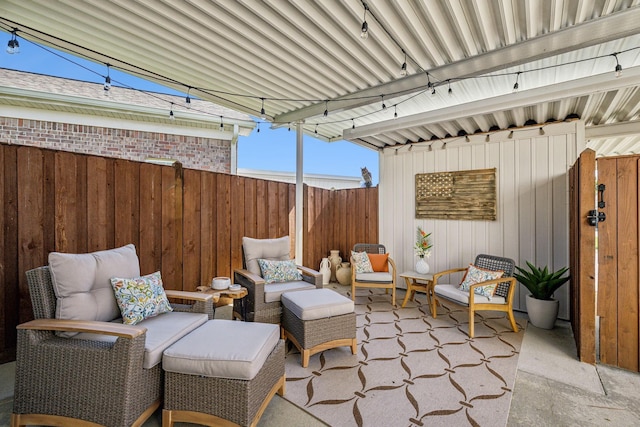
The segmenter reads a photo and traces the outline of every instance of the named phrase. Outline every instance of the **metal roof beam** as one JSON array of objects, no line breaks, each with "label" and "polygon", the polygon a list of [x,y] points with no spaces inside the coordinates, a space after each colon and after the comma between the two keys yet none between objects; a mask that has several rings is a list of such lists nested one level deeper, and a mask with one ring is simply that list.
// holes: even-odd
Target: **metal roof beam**
[{"label": "metal roof beam", "polygon": [[614,138],[640,135],[640,121],[628,122],[593,126],[585,129],[585,139],[597,139]]},{"label": "metal roof beam", "polygon": [[446,121],[454,120],[501,111],[569,98],[592,94],[598,92],[608,91],[636,85],[640,76],[640,67],[635,67],[626,70],[622,76],[617,78],[610,72],[571,81],[558,83],[512,94],[507,94],[436,110],[362,126],[352,129],[345,129],[343,133],[344,139],[350,140],[372,136],[387,132]]},{"label": "metal roof beam", "polygon": [[[463,60],[433,68],[428,72],[435,77],[444,76],[448,79],[457,79],[484,74],[545,58],[623,38],[640,33],[640,28],[637,24],[640,20],[640,6],[639,6],[590,21],[553,32],[509,46]],[[427,82],[425,74],[419,73],[329,100],[332,112],[351,109],[378,102],[381,95],[394,96],[411,93],[424,89]],[[325,103],[321,102],[275,116],[274,123],[288,123],[306,119],[310,117],[322,115],[325,109]]]}]

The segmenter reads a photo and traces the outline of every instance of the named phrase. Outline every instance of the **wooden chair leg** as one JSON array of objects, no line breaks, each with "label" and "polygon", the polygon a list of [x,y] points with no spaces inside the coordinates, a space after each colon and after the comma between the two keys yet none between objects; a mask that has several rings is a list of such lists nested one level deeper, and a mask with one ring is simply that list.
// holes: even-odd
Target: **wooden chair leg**
[{"label": "wooden chair leg", "polygon": [[507,313],[509,320],[509,321],[514,332],[517,333],[518,331],[518,329],[513,312],[512,311],[508,311]]},{"label": "wooden chair leg", "polygon": [[470,338],[474,338],[474,311],[470,309],[469,312],[469,336]]},{"label": "wooden chair leg", "polygon": [[357,354],[357,340],[355,337],[352,341],[351,346],[351,350],[353,355]]}]

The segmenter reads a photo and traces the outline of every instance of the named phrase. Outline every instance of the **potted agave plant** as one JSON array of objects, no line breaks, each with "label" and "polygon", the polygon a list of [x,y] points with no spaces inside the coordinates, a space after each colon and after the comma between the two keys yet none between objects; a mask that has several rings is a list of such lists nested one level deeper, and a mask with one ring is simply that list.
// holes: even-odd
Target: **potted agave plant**
[{"label": "potted agave plant", "polygon": [[514,277],[528,289],[531,294],[527,295],[526,304],[530,322],[537,327],[545,329],[553,329],[559,310],[559,301],[552,298],[554,292],[570,279],[570,276],[562,276],[569,270],[566,266],[554,272],[550,272],[547,266],[540,268],[535,266],[527,261],[528,270],[515,266],[518,273],[514,273]]}]

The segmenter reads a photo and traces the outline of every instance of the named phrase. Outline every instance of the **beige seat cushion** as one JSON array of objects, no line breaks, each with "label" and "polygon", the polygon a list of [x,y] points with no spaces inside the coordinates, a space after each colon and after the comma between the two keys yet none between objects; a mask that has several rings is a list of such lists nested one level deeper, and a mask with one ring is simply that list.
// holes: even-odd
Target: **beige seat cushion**
[{"label": "beige seat cushion", "polygon": [[[142,321],[137,325],[147,328],[144,351],[143,366],[145,369],[149,369],[161,362],[164,350],[184,336],[208,321],[208,315],[201,313],[173,312],[162,314]],[[80,333],[73,337],[75,339],[85,339],[102,341],[115,342],[116,337],[110,336],[86,333]],[[122,323],[122,318],[112,321],[115,323]]]},{"label": "beige seat cushion", "polygon": [[262,367],[265,361],[280,339],[279,325],[216,319],[209,321],[174,344],[164,351],[163,360],[163,370],[170,372],[210,377],[249,380],[254,378]]},{"label": "beige seat cushion", "polygon": [[[441,296],[446,299],[452,300],[464,305],[469,305],[469,291],[462,291],[458,289],[458,285],[441,284],[436,286],[435,287],[434,291],[436,295]],[[482,295],[474,294],[474,303],[506,304],[505,298],[497,295],[495,295],[490,299]]]},{"label": "beige seat cushion", "polygon": [[281,300],[281,296],[286,292],[307,290],[312,289],[316,289],[315,285],[305,281],[294,281],[290,282],[285,282],[265,284],[264,288],[265,302],[267,303],[279,301]]},{"label": "beige seat cushion", "polygon": [[302,320],[312,320],[332,317],[354,312],[354,302],[350,299],[345,297],[330,289],[313,289],[286,293],[282,295],[282,304],[288,308],[295,316]]},{"label": "beige seat cushion", "polygon": [[362,282],[389,283],[393,283],[393,278],[391,273],[385,272],[375,272],[371,273],[356,273],[356,282]]},{"label": "beige seat cushion", "polygon": [[290,240],[288,235],[283,237],[274,239],[257,239],[244,237],[242,242],[246,267],[248,271],[262,277],[261,270],[257,259],[263,259],[277,261],[285,261],[290,259]]},{"label": "beige seat cushion", "polygon": [[[120,311],[118,307],[110,279],[115,276],[126,278],[140,277],[139,263],[134,244],[130,244],[116,249],[83,254],[73,254],[54,252],[49,253],[49,264],[54,292],[56,297],[56,318],[64,319],[83,320],[110,321],[120,317]],[[64,336],[73,336],[75,333],[60,333]]]}]

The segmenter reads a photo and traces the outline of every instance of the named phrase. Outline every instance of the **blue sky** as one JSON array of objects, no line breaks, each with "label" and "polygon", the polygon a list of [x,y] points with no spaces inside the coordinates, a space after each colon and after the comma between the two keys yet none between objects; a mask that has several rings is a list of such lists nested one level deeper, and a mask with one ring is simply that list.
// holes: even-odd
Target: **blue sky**
[{"label": "blue sky", "polygon": [[[3,36],[0,67],[98,83],[104,83],[105,65],[92,62],[32,43],[20,38],[20,54],[9,55],[4,50],[5,43],[10,39],[10,34],[1,32]],[[361,176],[361,167],[366,166],[373,175],[373,185],[378,184],[378,152],[344,141],[329,143],[304,135],[304,173],[352,176]],[[264,124],[260,127],[260,132],[253,131],[249,137],[240,137],[238,152],[238,167],[243,168],[295,172],[296,162],[296,130],[289,131],[285,128],[273,129]],[[165,93],[182,95],[182,93],[112,69],[110,75],[114,85],[123,84],[137,89]]]}]

